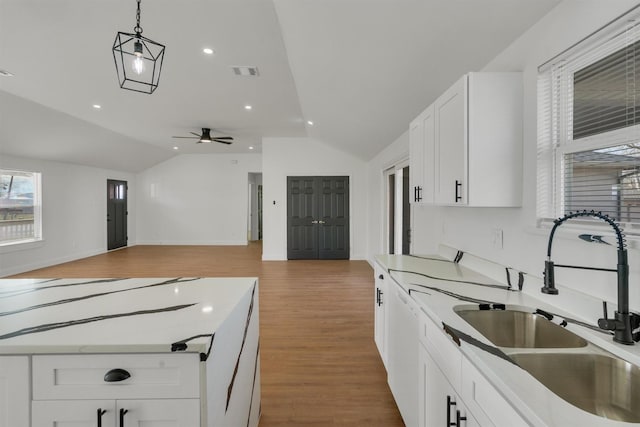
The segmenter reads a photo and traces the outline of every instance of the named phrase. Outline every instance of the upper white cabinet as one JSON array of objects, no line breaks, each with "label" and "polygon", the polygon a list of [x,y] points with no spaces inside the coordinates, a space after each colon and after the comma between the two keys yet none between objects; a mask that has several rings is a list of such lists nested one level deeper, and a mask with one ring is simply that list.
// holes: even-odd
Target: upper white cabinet
[{"label": "upper white cabinet", "polygon": [[433,204],[434,200],[434,157],[435,131],[434,106],[431,105],[411,122],[409,135],[410,141],[410,185],[411,191],[410,198],[410,202],[416,204]]},{"label": "upper white cabinet", "polygon": [[513,207],[521,205],[522,179],[522,73],[469,73],[460,79],[434,102],[435,132],[434,166],[435,170],[435,203],[439,205],[459,205],[483,207]]}]

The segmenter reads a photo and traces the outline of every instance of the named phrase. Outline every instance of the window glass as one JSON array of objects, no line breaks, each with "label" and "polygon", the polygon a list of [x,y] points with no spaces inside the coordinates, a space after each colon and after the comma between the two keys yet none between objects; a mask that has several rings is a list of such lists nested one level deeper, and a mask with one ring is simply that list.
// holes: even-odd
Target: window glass
[{"label": "window glass", "polygon": [[0,244],[12,243],[27,240],[35,240],[40,238],[40,197],[39,190],[40,174],[33,172],[0,170]]}]

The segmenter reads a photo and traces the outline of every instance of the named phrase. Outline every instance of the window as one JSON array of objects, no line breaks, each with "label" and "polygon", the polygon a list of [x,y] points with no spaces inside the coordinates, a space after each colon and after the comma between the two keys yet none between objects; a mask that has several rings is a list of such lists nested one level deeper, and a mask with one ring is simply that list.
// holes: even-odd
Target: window
[{"label": "window", "polygon": [[640,20],[640,13],[633,11],[634,16],[628,14],[539,68],[538,83],[538,177],[537,212],[539,220],[552,219],[581,209],[599,211],[640,230]]},{"label": "window", "polygon": [[41,240],[41,214],[40,191],[40,173],[0,169],[0,245],[5,245],[37,240]]}]

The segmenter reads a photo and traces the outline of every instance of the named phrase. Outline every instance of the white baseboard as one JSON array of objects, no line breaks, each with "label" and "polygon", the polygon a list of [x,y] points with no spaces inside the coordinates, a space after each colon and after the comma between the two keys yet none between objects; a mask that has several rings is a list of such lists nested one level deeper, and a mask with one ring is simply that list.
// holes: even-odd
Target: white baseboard
[{"label": "white baseboard", "polygon": [[105,253],[105,249],[95,249],[72,254],[47,260],[42,260],[18,266],[14,266],[7,268],[0,268],[0,277],[4,277],[22,273],[34,270],[68,262]]}]

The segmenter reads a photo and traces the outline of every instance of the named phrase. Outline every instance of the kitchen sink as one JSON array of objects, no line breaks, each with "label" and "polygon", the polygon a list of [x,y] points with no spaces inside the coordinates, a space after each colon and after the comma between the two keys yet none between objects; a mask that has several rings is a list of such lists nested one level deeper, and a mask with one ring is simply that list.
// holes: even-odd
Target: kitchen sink
[{"label": "kitchen sink", "polygon": [[517,310],[489,310],[467,309],[454,307],[457,314],[495,345],[500,347],[517,348],[575,348],[587,346],[587,341],[562,327],[551,322],[544,317],[530,312]]},{"label": "kitchen sink", "polygon": [[609,419],[634,423],[640,422],[640,368],[621,359],[600,354],[578,353],[522,353],[509,355],[513,361],[557,395],[566,401],[590,413]]}]

